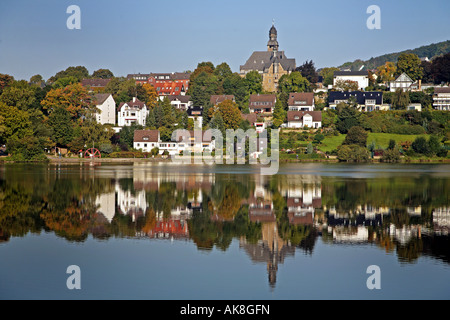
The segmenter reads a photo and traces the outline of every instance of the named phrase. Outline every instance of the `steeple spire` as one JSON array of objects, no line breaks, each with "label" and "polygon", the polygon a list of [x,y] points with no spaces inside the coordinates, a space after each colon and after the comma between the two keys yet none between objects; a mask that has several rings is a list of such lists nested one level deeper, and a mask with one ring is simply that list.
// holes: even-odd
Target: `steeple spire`
[{"label": "steeple spire", "polygon": [[269,41],[267,45],[268,47],[268,51],[278,52],[278,46],[277,35],[277,31],[274,25],[274,20],[271,28],[269,32]]}]

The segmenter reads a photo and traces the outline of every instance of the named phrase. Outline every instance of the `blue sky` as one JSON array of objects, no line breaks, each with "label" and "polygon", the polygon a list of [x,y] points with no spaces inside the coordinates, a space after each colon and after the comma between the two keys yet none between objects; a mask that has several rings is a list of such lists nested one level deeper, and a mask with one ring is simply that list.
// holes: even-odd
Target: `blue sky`
[{"label": "blue sky", "polygon": [[[41,74],[45,79],[70,66],[84,65],[91,73],[100,68],[108,68],[117,76],[125,76],[129,73],[170,72],[194,70],[199,61],[210,61],[216,64],[227,62],[235,73],[254,51],[266,50],[269,29],[274,18],[280,47],[289,58],[295,58],[298,66],[307,60],[313,60],[317,68],[337,65],[360,58],[365,59],[450,39],[450,0],[430,0],[426,1],[410,0],[325,0],[317,1],[295,0],[183,0],[162,1],[144,0],[112,1],[104,0],[0,0],[0,73],[12,74],[16,79],[28,79],[35,74]],[[65,12],[69,5],[78,5],[81,10],[81,30],[69,30],[65,24],[70,15]],[[381,10],[381,30],[369,30],[365,24],[370,15],[365,12],[370,5],[378,5]]]}]

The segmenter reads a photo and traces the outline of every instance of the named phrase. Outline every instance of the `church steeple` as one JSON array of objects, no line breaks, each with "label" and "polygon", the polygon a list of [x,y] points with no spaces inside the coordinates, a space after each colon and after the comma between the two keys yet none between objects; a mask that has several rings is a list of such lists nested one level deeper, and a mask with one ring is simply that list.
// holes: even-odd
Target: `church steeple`
[{"label": "church steeple", "polygon": [[277,52],[279,47],[277,39],[277,31],[274,25],[274,20],[271,28],[269,32],[269,40],[267,45],[268,47],[268,51],[269,51]]}]

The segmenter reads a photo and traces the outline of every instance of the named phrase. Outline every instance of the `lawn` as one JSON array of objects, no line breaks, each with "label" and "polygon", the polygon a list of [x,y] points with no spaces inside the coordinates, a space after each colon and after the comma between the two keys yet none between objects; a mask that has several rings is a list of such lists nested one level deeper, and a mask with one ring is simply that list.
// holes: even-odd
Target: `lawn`
[{"label": "lawn", "polygon": [[[419,135],[403,135],[399,134],[379,133],[369,133],[367,141],[367,145],[370,145],[374,140],[376,147],[380,147],[384,149],[387,148],[391,139],[395,140],[397,144],[401,142],[408,141],[414,141]],[[335,136],[327,137],[323,140],[321,145],[317,147],[324,152],[329,152],[336,149],[340,145],[341,145],[345,138],[345,135]]]}]

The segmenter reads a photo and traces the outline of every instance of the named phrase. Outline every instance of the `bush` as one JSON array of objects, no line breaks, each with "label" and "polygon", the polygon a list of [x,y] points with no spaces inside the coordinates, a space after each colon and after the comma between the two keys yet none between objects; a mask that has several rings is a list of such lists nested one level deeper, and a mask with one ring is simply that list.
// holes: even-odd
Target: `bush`
[{"label": "bush", "polygon": [[16,138],[12,138],[8,141],[7,146],[8,151],[11,155],[11,160],[16,161],[49,161],[45,154],[42,146],[39,139],[33,136],[26,136],[20,139]]},{"label": "bush", "polygon": [[368,162],[370,158],[369,151],[365,148],[358,145],[342,145],[338,148],[337,157],[339,161],[354,162]]},{"label": "bush", "polygon": [[385,151],[381,159],[382,162],[399,162],[400,160],[400,153],[396,148],[392,148]]},{"label": "bush", "polygon": [[366,147],[368,134],[363,128],[358,126],[353,126],[355,127],[350,128],[346,137],[345,138],[344,142],[341,144],[346,145],[358,145],[365,148]]},{"label": "bush", "polygon": [[147,158],[151,157],[151,153],[146,152],[132,151],[123,151],[119,152],[114,152],[110,154],[110,157],[113,158]]}]

